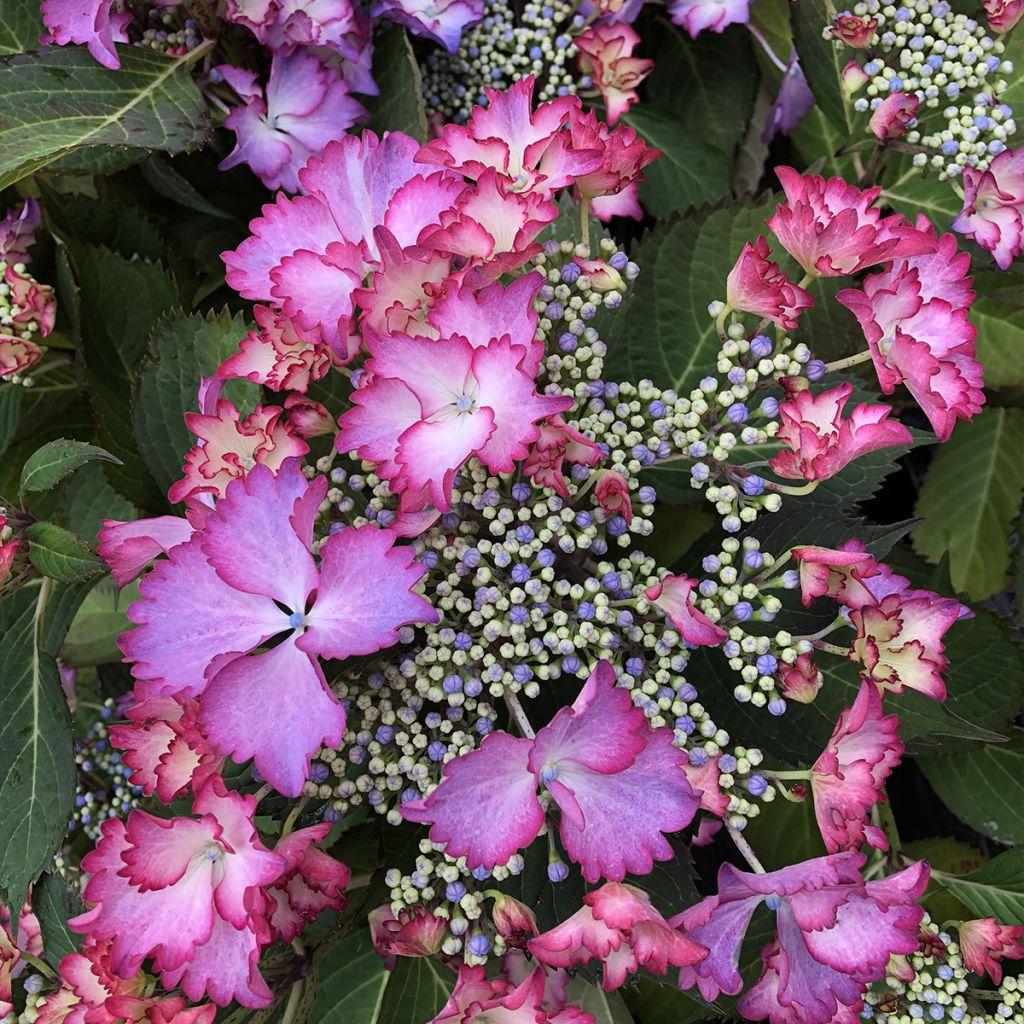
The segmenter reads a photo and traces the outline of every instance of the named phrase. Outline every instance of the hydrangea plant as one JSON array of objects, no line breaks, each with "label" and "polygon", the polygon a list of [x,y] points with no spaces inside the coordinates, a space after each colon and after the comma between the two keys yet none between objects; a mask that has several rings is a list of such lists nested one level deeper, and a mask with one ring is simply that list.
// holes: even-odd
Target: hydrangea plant
[{"label": "hydrangea plant", "polygon": [[1024,1022],[1024,791],[1021,569],[1024,163],[1014,112],[1024,97],[1020,0],[833,4],[799,0],[557,0],[510,5],[502,0],[7,0],[0,12],[0,881],[0,1020],[5,1024],[548,1024]]}]

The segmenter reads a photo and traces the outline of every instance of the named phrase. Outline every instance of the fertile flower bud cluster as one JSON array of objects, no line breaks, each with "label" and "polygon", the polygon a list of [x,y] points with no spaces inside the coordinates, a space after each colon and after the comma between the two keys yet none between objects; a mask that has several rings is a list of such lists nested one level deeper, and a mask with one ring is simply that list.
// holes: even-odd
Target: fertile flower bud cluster
[{"label": "fertile flower bud cluster", "polygon": [[1002,980],[995,998],[987,991],[982,1002],[977,991],[969,985],[970,971],[965,965],[960,947],[949,931],[942,929],[926,915],[922,922],[919,949],[907,956],[894,957],[884,980],[867,990],[860,1019],[878,1024],[928,1024],[941,1021],[956,1024],[1020,1024],[1024,1019],[1024,978],[1009,976]]},{"label": "fertile flower bud cluster", "polygon": [[855,110],[873,113],[870,128],[879,140],[902,139],[914,149],[913,164],[937,170],[940,179],[960,175],[965,168],[986,169],[991,159],[1006,148],[1006,141],[1017,130],[1012,110],[1001,98],[1015,69],[1012,62],[1004,57],[1005,43],[989,34],[984,24],[957,11],[945,0],[907,0],[899,5],[875,0],[863,0],[826,29],[826,36],[835,39],[838,49],[853,45],[867,58],[862,65],[848,66],[843,78],[855,90],[865,83],[864,94],[854,101]]},{"label": "fertile flower bud cluster", "polygon": [[525,3],[520,14],[508,0],[483,0],[484,18],[464,31],[458,47],[451,53],[432,51],[423,62],[423,89],[428,115],[442,122],[466,123],[474,104],[486,102],[484,88],[504,89],[518,79],[533,75],[539,81],[538,97],[545,100],[575,94],[581,88],[588,88],[591,80],[579,74],[576,65],[577,50],[575,40],[582,30],[586,19],[576,11],[576,5],[565,0],[547,0]]}]

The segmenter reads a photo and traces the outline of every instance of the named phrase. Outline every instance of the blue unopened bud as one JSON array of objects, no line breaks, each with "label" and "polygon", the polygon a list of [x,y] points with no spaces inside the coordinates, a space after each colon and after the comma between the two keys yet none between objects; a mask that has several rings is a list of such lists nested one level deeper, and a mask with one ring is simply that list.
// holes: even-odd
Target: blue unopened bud
[{"label": "blue unopened bud", "polygon": [[743,492],[749,496],[756,496],[763,493],[765,485],[763,479],[756,475],[752,475],[743,479],[742,486]]},{"label": "blue unopened bud", "polygon": [[751,795],[759,797],[765,793],[768,787],[765,779],[759,775],[754,775],[749,778],[746,783],[746,788]]},{"label": "blue unopened bud", "polygon": [[769,396],[762,400],[760,407],[762,414],[771,419],[778,415],[779,402],[774,398]]},{"label": "blue unopened bud", "polygon": [[547,869],[548,878],[553,883],[561,883],[569,876],[569,869],[567,865],[559,859],[555,859],[549,862]]},{"label": "blue unopened bud", "polygon": [[771,354],[773,347],[771,340],[766,335],[758,335],[750,341],[750,346],[752,354],[759,359],[764,358]]},{"label": "blue unopened bud", "polygon": [[741,423],[746,421],[749,414],[746,406],[741,403],[735,403],[727,409],[726,415],[730,422],[735,423]]},{"label": "blue unopened bud", "polygon": [[446,899],[454,903],[458,903],[465,896],[467,891],[465,885],[458,880],[447,885],[445,893]]},{"label": "blue unopened bud", "polygon": [[823,378],[826,371],[825,362],[814,358],[807,363],[804,372],[808,379],[812,381],[817,381]]}]

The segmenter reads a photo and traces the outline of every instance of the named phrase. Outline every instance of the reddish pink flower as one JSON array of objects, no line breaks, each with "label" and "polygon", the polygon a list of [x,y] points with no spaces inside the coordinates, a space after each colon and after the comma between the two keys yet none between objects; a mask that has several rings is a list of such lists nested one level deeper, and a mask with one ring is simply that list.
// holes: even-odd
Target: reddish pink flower
[{"label": "reddish pink flower", "polygon": [[910,431],[897,421],[890,421],[891,408],[884,405],[857,404],[848,418],[843,418],[843,409],[853,390],[852,385],[847,383],[817,395],[806,390],[778,406],[781,425],[775,437],[789,447],[770,460],[769,465],[776,474],[787,479],[823,480],[834,476],[855,459],[870,452],[889,447],[908,445],[913,441]]},{"label": "reddish pink flower", "polygon": [[783,166],[775,169],[786,195],[786,202],[778,207],[768,225],[785,248],[807,272],[830,276],[846,275],[886,261],[930,251],[933,247],[928,237],[910,226],[902,216],[883,217],[873,204],[880,194],[881,188],[861,190],[838,178],[825,179],[814,175],[801,175],[792,168]]},{"label": "reddish pink flower", "polygon": [[526,948],[528,941],[539,933],[536,917],[532,911],[518,900],[500,893],[494,899],[492,910],[492,919],[496,932],[504,938],[507,948]]},{"label": "reddish pink flower", "polygon": [[172,696],[144,697],[125,712],[132,725],[112,726],[109,731],[111,743],[124,751],[122,762],[133,770],[129,780],[148,796],[154,793],[166,805],[190,788],[197,792],[208,779],[220,772],[223,761],[209,745],[198,726],[198,701]]},{"label": "reddish pink flower", "polygon": [[983,0],[983,5],[990,28],[996,33],[1006,33],[1015,26],[1024,14],[1024,0]]},{"label": "reddish pink flower", "polygon": [[22,952],[39,957],[43,951],[40,925],[27,902],[20,911],[17,921],[12,923],[10,911],[0,903],[0,1013],[5,1016],[13,1011],[12,992],[12,979],[23,970]]},{"label": "reddish pink flower", "polygon": [[558,414],[539,423],[539,436],[531,445],[526,457],[520,465],[521,473],[541,486],[550,488],[563,497],[569,497],[568,485],[563,472],[564,463],[594,467],[605,457],[602,450],[586,436],[568,425]]},{"label": "reddish pink flower", "polygon": [[39,203],[34,198],[26,198],[20,208],[12,207],[0,221],[0,258],[9,264],[26,263],[30,261],[29,249],[35,244],[35,233],[41,222],[41,214]]},{"label": "reddish pink flower", "polygon": [[765,317],[787,330],[793,330],[803,309],[814,306],[813,297],[799,286],[792,284],[787,276],[779,270],[778,264],[769,259],[770,249],[765,238],[761,235],[754,244],[746,243],[727,280],[727,301],[734,309]]},{"label": "reddish pink flower", "polygon": [[295,435],[305,440],[315,437],[333,434],[335,429],[335,420],[327,408],[322,404],[301,394],[291,394],[285,400],[284,407],[287,423]]},{"label": "reddish pink flower", "polygon": [[[365,14],[348,0],[318,0],[314,4],[304,0],[228,0],[226,16],[229,20],[247,26],[260,42],[274,51],[293,45],[308,47],[325,47],[338,53],[349,61],[357,62],[362,54],[364,41],[372,31]],[[361,92],[376,91],[359,88]]]},{"label": "reddish pink flower", "polygon": [[942,638],[951,625],[961,617],[962,607],[957,601],[923,591],[890,594],[875,604],[866,604],[848,613],[857,634],[851,646],[850,660],[860,664],[862,677],[895,694],[910,688],[937,700],[945,700],[946,690],[942,677],[948,664],[943,652]]},{"label": "reddish pink flower", "polygon": [[253,311],[259,328],[248,332],[239,344],[239,351],[224,362],[216,373],[221,379],[243,378],[276,391],[284,390],[305,392],[312,381],[322,380],[335,360],[340,363],[352,357],[349,353],[335,353],[326,344],[319,330],[305,331],[293,320],[266,306],[257,305]]},{"label": "reddish pink flower", "polygon": [[899,718],[895,715],[884,716],[879,689],[872,683],[864,680],[853,706],[842,711],[830,741],[811,769],[810,784],[816,819],[827,849],[831,854],[844,849],[857,849],[866,840],[873,847],[887,850],[887,842],[881,830],[867,823],[870,808],[884,798],[883,788],[886,778],[899,762],[904,748],[898,737]]},{"label": "reddish pink flower", "polygon": [[616,217],[628,217],[640,221],[644,215],[639,199],[639,191],[637,183],[629,183],[620,191],[611,195],[600,195],[591,200],[590,212],[603,223],[607,223]]},{"label": "reddish pink flower", "polygon": [[836,298],[854,312],[865,334],[883,393],[891,394],[899,383],[905,384],[928,418],[940,441],[948,440],[957,419],[969,420],[983,407],[983,368],[976,358],[975,329],[967,317],[973,298],[972,279],[968,277],[969,255],[957,252],[956,239],[950,234],[937,239],[923,218],[919,219],[920,236],[930,240],[931,252],[893,261],[888,268],[863,280],[863,290],[845,289]]},{"label": "reddish pink flower", "polygon": [[962,922],[958,927],[959,943],[965,966],[974,973],[983,976],[987,971],[994,984],[999,985],[1002,980],[1002,967],[999,961],[1004,958],[1017,960],[1024,958],[1024,926],[1003,926],[993,917]]},{"label": "reddish pink flower", "polygon": [[150,956],[167,989],[181,984],[188,998],[197,999],[207,995],[220,1006],[236,998],[243,1006],[268,1006],[273,996],[257,970],[262,932],[266,931],[259,888],[274,881],[285,867],[285,859],[262,846],[252,822],[256,799],[227,791],[219,778],[212,778],[195,797],[194,811],[200,817],[161,819],[135,809],[126,820],[108,819],[102,826],[103,838],[82,862],[88,878],[83,897],[92,907],[68,923],[77,931],[86,932],[95,940],[111,939],[110,964],[112,974],[130,980]]},{"label": "reddish pink flower", "polygon": [[193,525],[188,519],[177,516],[162,516],[125,522],[105,519],[99,534],[98,554],[106,561],[118,586],[123,587],[136,578],[161,554],[166,554],[176,546],[189,540],[193,533]]},{"label": "reddish pink flower", "polygon": [[339,70],[323,63],[305,49],[288,47],[274,52],[265,91],[256,86],[253,73],[225,66],[215,69],[243,98],[243,104],[232,109],[223,122],[225,126],[235,132],[237,140],[233,151],[219,163],[219,169],[224,170],[246,163],[267,188],[299,191],[298,172],[311,156],[318,155],[326,145],[368,114],[364,106],[350,95],[350,87]]},{"label": "reddish pink flower", "polygon": [[39,337],[47,337],[51,332],[55,323],[56,311],[56,302],[52,287],[39,283],[27,273],[18,273],[13,266],[8,266],[5,273],[5,280],[9,288],[8,300],[11,305],[19,307],[19,312],[12,315],[12,322],[22,328],[28,328],[35,323]]},{"label": "reddish pink flower", "polygon": [[887,96],[874,111],[869,121],[869,129],[878,141],[902,138],[916,123],[916,116],[920,101],[919,95],[915,94],[896,92]]},{"label": "reddish pink flower", "polygon": [[405,819],[430,824],[430,839],[444,844],[448,855],[465,858],[469,868],[502,864],[536,837],[546,819],[536,789],[544,785],[561,811],[560,834],[566,853],[581,865],[584,878],[591,883],[602,877],[620,881],[626,873],[647,874],[655,862],[675,856],[663,834],[678,831],[690,822],[699,804],[682,772],[687,755],[674,746],[672,729],[651,729],[642,711],[633,705],[626,690],[617,687],[610,663],[602,661],[597,665],[571,708],[564,708],[531,740],[493,732],[474,752],[446,763],[442,782],[425,799],[401,805]]},{"label": "reddish pink flower", "polygon": [[436,223],[438,211],[448,209],[464,187],[464,182],[447,173],[426,174],[413,160],[420,147],[413,138],[397,132],[379,138],[367,130],[360,136],[348,135],[327,145],[320,157],[312,157],[298,175],[304,194],[290,199],[280,194],[249,226],[253,233],[234,251],[222,253],[229,285],[245,298],[267,302],[279,308],[305,331],[322,330],[325,341],[337,351],[355,351],[349,345],[352,291],[361,285],[369,270],[378,268],[381,255],[377,240],[381,228],[399,249],[413,245],[423,227]]},{"label": "reddish pink flower", "polygon": [[601,473],[600,477],[594,489],[594,496],[600,508],[609,516],[620,515],[628,525],[632,519],[632,512],[629,488],[625,478],[618,473],[610,470]]},{"label": "reddish pink flower", "polygon": [[635,204],[635,186],[643,178],[642,169],[660,156],[660,152],[649,147],[633,128],[623,125],[612,128],[598,119],[592,111],[575,113],[568,125],[574,148],[578,150],[595,150],[602,153],[602,163],[586,174],[576,176],[574,186],[581,196],[600,202],[590,207],[595,214],[606,220],[599,212],[602,203],[606,204],[628,192]]},{"label": "reddish pink flower", "polygon": [[[20,546],[20,541],[8,527],[8,521],[6,515],[0,515],[0,583],[4,582],[11,570],[15,557]],[[8,534],[7,539],[3,539],[5,534]]]},{"label": "reddish pink flower", "polygon": [[120,997],[140,998],[145,991],[148,979],[141,971],[125,980],[112,972],[110,964],[110,940],[96,940],[90,936],[86,940],[80,953],[73,953],[62,958],[58,967],[59,988],[45,997],[40,1006],[39,1021],[44,1024],[114,1024],[118,1020],[108,1002]]},{"label": "reddish pink flower", "polygon": [[325,839],[331,828],[330,823],[325,822],[289,834],[276,843],[274,852],[284,857],[286,862],[285,870],[265,891],[271,902],[269,922],[276,939],[287,945],[293,941],[308,923],[312,923],[325,910],[341,910],[348,903],[343,891],[352,877],[346,865],[332,857],[317,845]]},{"label": "reddish pink flower", "polygon": [[728,635],[725,630],[718,626],[696,607],[692,594],[698,582],[686,576],[669,574],[661,582],[645,589],[645,596],[662,610],[671,624],[688,644],[718,646],[725,642]]},{"label": "reddish pink flower", "polygon": [[375,472],[399,494],[404,511],[420,511],[428,502],[443,511],[449,510],[454,476],[469,457],[475,455],[493,472],[511,472],[540,434],[536,421],[568,408],[570,397],[537,395],[534,379],[524,366],[531,353],[505,336],[476,346],[461,335],[435,340],[398,335],[368,340],[371,357],[366,364],[371,383],[352,394],[353,408],[342,414],[336,445],[340,452],[356,451],[360,458],[377,464]]},{"label": "reddish pink flower", "polygon": [[459,970],[458,979],[451,996],[430,1024],[488,1024],[492,1022],[503,1024],[593,1024],[593,1017],[575,1007],[548,1008],[546,997],[546,973],[541,967],[529,972],[518,985],[501,976],[488,980],[483,967],[462,965]]},{"label": "reddish pink flower", "polygon": [[40,43],[61,45],[74,44],[85,44],[93,58],[107,68],[116,69],[121,66],[114,44],[128,42],[126,27],[133,19],[129,12],[112,13],[113,0],[44,0],[41,6],[42,19],[48,31],[40,36]]},{"label": "reddish pink flower", "polygon": [[19,374],[41,360],[44,351],[32,341],[0,331],[0,378],[15,374]]},{"label": "reddish pink flower", "polygon": [[680,25],[694,38],[702,31],[709,30],[720,33],[731,24],[746,24],[749,20],[749,12],[751,0],[671,0],[669,7],[670,18],[675,24]]},{"label": "reddish pink flower", "polygon": [[798,563],[803,604],[806,608],[816,598],[827,596],[847,608],[856,608],[872,603],[889,593],[909,588],[909,581],[895,574],[866,551],[862,541],[850,540],[837,549],[814,546],[798,546],[792,549],[793,558]]},{"label": "reddish pink flower", "polygon": [[692,760],[684,766],[684,771],[695,795],[700,797],[700,805],[701,809],[718,817],[724,817],[730,804],[730,797],[722,790],[720,782],[721,772],[715,759],[709,758],[699,765],[695,764]]},{"label": "reddish pink flower", "polygon": [[[171,550],[140,585],[140,599],[128,608],[128,617],[139,626],[120,637],[121,646],[144,692],[200,697],[200,726],[215,750],[242,762],[252,757],[263,776],[283,794],[298,796],[308,775],[310,756],[321,743],[339,743],[346,718],[323,677],[318,657],[337,659],[372,653],[397,641],[399,628],[406,623],[436,621],[436,613],[425,599],[411,591],[426,569],[415,563],[413,549],[394,547],[394,535],[375,526],[351,527],[329,537],[320,549],[320,565],[312,558],[313,522],[326,490],[326,477],[308,483],[294,459],[275,476],[266,466],[256,466],[244,480],[232,482],[199,533]],[[268,650],[249,654],[276,636],[283,640]]]},{"label": "reddish pink flower", "polygon": [[810,653],[805,653],[798,656],[792,665],[782,662],[779,666],[779,674],[783,696],[788,700],[792,700],[802,703],[812,703],[822,685],[823,676],[814,664]]},{"label": "reddish pink flower", "polygon": [[535,193],[541,199],[549,199],[559,190],[570,186],[576,178],[597,168],[602,163],[603,155],[598,149],[576,149],[572,137],[563,127],[581,109],[580,99],[568,95],[543,103],[533,111],[534,76],[526,76],[504,91],[484,89],[488,106],[474,106],[468,123],[464,126],[449,124],[444,127],[439,137],[427,143],[416,156],[417,162],[449,169],[480,183],[488,170],[494,174],[499,185],[508,192]]},{"label": "reddish pink flower", "polygon": [[258,464],[276,472],[288,458],[305,455],[309,446],[291,430],[280,406],[257,407],[243,420],[235,405],[226,399],[217,399],[215,416],[186,412],[184,420],[199,442],[186,454],[183,477],[168,490],[168,498],[173,504],[205,494],[222,497],[230,481],[242,478]]},{"label": "reddish pink flower", "polygon": [[891,876],[865,883],[859,873],[865,859],[861,853],[850,851],[804,861],[777,871],[753,875],[726,864],[719,869],[718,892],[671,919],[670,924],[710,950],[707,959],[681,969],[679,983],[684,990],[696,984],[705,1000],[714,1000],[722,993],[737,995],[744,985],[738,967],[741,942],[756,908],[763,903],[776,914],[776,945],[765,949],[766,973],[739,1001],[739,1011],[750,1020],[762,1019],[763,984],[767,975],[773,1002],[787,1009],[786,1021],[804,1024],[826,1024],[836,1019],[845,1020],[843,1007],[858,1006],[868,984],[882,979],[891,955],[912,953],[917,949],[922,908],[913,902],[923,894],[930,873],[924,861]]},{"label": "reddish pink flower", "polygon": [[1024,251],[1024,145],[1014,150],[1007,149],[997,155],[984,171],[972,168],[965,168],[963,177],[964,207],[952,223],[953,230],[975,240],[979,246],[992,254],[1001,269],[1007,270],[1014,259]]},{"label": "reddish pink flower", "polygon": [[654,909],[647,894],[634,886],[615,882],[610,882],[586,894],[583,907],[562,923],[530,941],[527,946],[531,954],[548,965],[560,968],[572,968],[596,958],[602,961],[604,967],[602,987],[606,992],[619,988],[630,974],[642,967],[652,973],[665,974],[670,966],[683,968],[694,964],[707,957],[707,949],[677,931]]},{"label": "reddish pink flower", "polygon": [[591,77],[605,104],[608,125],[614,125],[618,120],[638,98],[636,89],[653,68],[653,61],[632,56],[633,50],[640,41],[640,37],[631,26],[623,22],[606,22],[589,28],[575,39],[579,53],[578,62],[583,74]]},{"label": "reddish pink flower", "polygon": [[842,13],[837,16],[829,31],[832,36],[852,48],[863,49],[871,46],[876,36],[879,19],[875,17],[863,17],[847,13]]},{"label": "reddish pink flower", "polygon": [[112,1013],[117,1021],[126,1021],[135,1024],[212,1024],[216,1014],[216,1008],[212,1003],[201,1006],[189,1006],[182,997],[169,997],[160,999],[125,996],[113,996],[105,1004],[107,1010]]},{"label": "reddish pink flower", "polygon": [[428,908],[421,906],[401,910],[396,918],[390,905],[384,905],[369,913],[368,918],[373,944],[379,956],[393,962],[395,956],[432,956],[440,950],[442,942],[447,932],[447,919],[433,914]]},{"label": "reddish pink flower", "polygon": [[492,280],[521,266],[541,249],[535,241],[538,234],[557,217],[557,205],[546,200],[537,192],[520,193],[509,189],[494,170],[488,168],[482,172],[476,186],[465,189],[450,206],[439,213],[436,223],[422,229],[417,243],[452,257],[462,257],[478,270],[485,280]]}]

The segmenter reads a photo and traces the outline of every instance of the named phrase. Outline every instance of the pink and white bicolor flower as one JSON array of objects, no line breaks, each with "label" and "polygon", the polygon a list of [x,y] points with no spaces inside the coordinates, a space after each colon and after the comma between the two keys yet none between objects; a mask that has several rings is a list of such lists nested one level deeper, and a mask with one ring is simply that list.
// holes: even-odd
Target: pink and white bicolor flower
[{"label": "pink and white bicolor flower", "polygon": [[[276,475],[258,464],[245,479],[232,482],[201,530],[186,543],[175,546],[140,585],[140,599],[128,608],[128,616],[138,627],[120,636],[120,643],[142,694],[201,696],[200,725],[213,748],[242,762],[252,757],[266,780],[287,795],[298,796],[308,775],[310,756],[321,743],[339,743],[346,716],[325,682],[317,657],[336,659],[372,653],[396,642],[402,624],[438,620],[428,601],[411,590],[426,570],[415,562],[412,548],[394,546],[395,536],[372,525],[345,529],[329,537],[321,548],[319,566],[311,554],[314,520],[326,490],[326,477],[307,482],[296,460],[289,460]],[[281,638],[275,647],[264,648],[272,638]]]},{"label": "pink and white bicolor flower", "polygon": [[671,624],[682,636],[687,643],[697,646],[720,646],[728,637],[727,632],[713,622],[695,606],[692,593],[698,585],[696,581],[684,575],[669,574],[661,582],[645,589],[645,596],[663,612]]},{"label": "pink and white bicolor flower", "polygon": [[893,409],[884,405],[858,404],[847,418],[843,416],[843,409],[853,391],[852,385],[848,383],[815,395],[806,389],[779,406],[780,428],[775,437],[788,447],[769,461],[772,470],[780,477],[812,481],[828,479],[839,472],[852,461],[866,454],[883,448],[910,445],[913,439],[910,431],[899,422],[888,419]]},{"label": "pink and white bicolor flower", "polygon": [[527,455],[528,447],[540,434],[537,421],[567,409],[572,400],[567,396],[537,395],[532,374],[534,351],[512,343],[510,338],[469,340],[457,335],[436,340],[395,335],[388,337],[371,336],[367,342],[371,355],[366,364],[371,383],[352,394],[353,407],[340,416],[336,447],[343,452],[356,451],[360,458],[375,463],[377,476],[389,481],[392,491],[401,495],[401,510],[415,513],[430,503],[443,512],[450,508],[454,477],[462,465],[474,454],[493,473],[509,472]]},{"label": "pink and white bicolor flower", "polygon": [[103,837],[81,864],[88,877],[83,896],[90,909],[68,922],[75,930],[88,933],[93,939],[111,939],[111,971],[124,979],[134,976],[149,956],[169,989],[182,981],[185,992],[195,1000],[206,992],[221,1006],[235,999],[246,1006],[265,1006],[273,997],[258,969],[259,932],[267,929],[253,908],[262,906],[261,887],[274,881],[285,867],[285,858],[264,848],[253,825],[255,798],[227,791],[220,778],[213,778],[195,795],[195,818],[158,818],[136,809],[125,820],[110,819],[102,824]]},{"label": "pink and white bicolor flower", "polygon": [[642,967],[652,973],[665,974],[669,967],[688,967],[706,958],[708,950],[674,929],[652,905],[647,893],[631,885],[615,882],[609,882],[583,896],[583,907],[566,920],[528,942],[528,949],[535,958],[552,967],[567,969],[586,963],[595,958],[603,963],[602,989],[609,991],[619,988],[630,974]]},{"label": "pink and white bicolor flower", "polygon": [[616,686],[614,671],[608,661],[597,664],[573,705],[563,709],[531,740],[499,732],[490,734],[476,751],[447,763],[442,782],[424,799],[401,805],[405,819],[430,824],[430,839],[444,844],[448,855],[465,858],[470,868],[500,865],[535,839],[546,818],[536,790],[545,786],[561,812],[560,837],[569,857],[580,864],[586,881],[622,880],[627,873],[647,874],[655,862],[675,856],[663,833],[677,832],[691,822],[699,804],[683,772],[687,754],[675,747],[671,728],[651,729],[642,711],[634,706],[627,691]]},{"label": "pink and white bicolor flower", "polygon": [[887,849],[888,844],[882,831],[868,822],[868,813],[875,804],[885,799],[883,789],[886,778],[899,762],[904,748],[898,737],[899,716],[883,714],[881,695],[874,684],[864,680],[853,706],[843,710],[828,744],[811,769],[810,786],[816,819],[827,850],[831,853],[846,849],[858,849],[865,840],[874,848]]}]

